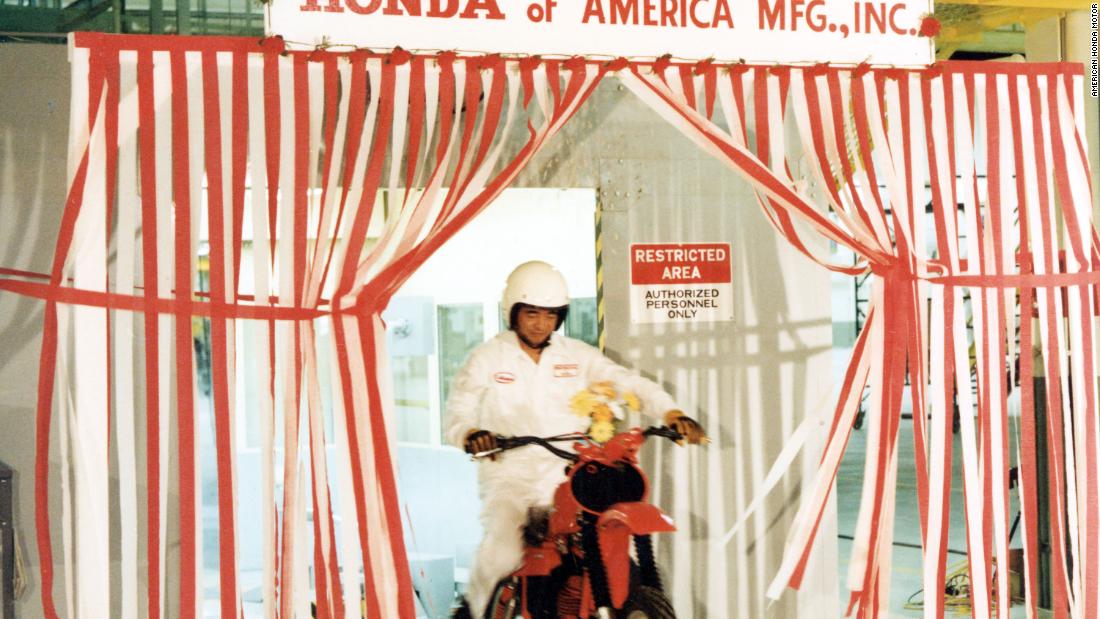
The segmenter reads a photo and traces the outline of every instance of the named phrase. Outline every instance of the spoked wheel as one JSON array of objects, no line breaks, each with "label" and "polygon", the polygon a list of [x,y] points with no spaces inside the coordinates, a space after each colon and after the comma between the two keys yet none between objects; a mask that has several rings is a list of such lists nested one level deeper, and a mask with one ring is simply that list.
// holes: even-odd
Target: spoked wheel
[{"label": "spoked wheel", "polygon": [[637,586],[630,594],[622,608],[616,616],[620,619],[675,619],[674,609],[669,601],[660,590],[645,586]]},{"label": "spoked wheel", "polygon": [[522,616],[521,601],[519,593],[519,582],[512,577],[501,581],[496,587],[487,607],[485,615],[486,619],[512,619]]}]

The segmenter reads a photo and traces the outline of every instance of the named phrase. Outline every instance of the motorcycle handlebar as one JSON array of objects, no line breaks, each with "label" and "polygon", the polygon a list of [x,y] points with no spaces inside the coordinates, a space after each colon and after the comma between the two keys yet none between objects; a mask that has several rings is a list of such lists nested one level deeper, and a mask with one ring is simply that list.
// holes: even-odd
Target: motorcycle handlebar
[{"label": "motorcycle handlebar", "polygon": [[[497,448],[473,454],[474,460],[492,456],[509,450],[528,445],[539,445],[563,459],[575,462],[580,458],[577,454],[554,446],[552,442],[560,442],[584,440],[590,440],[586,435],[579,434],[549,437],[523,436],[508,437],[496,435]],[[643,431],[643,436],[658,436],[666,438],[675,442],[684,439],[682,434],[667,426],[651,426]]]},{"label": "motorcycle handlebar", "polygon": [[560,442],[567,440],[573,441],[584,440],[580,436],[565,438],[553,437],[546,439],[540,437],[530,436],[509,437],[497,436],[497,442],[498,446],[495,452],[501,452],[532,444],[541,446],[547,450],[563,459],[575,462],[578,458],[577,454],[556,447],[552,443],[555,439]]},{"label": "motorcycle handlebar", "polygon": [[672,428],[667,426],[652,426],[643,431],[643,433],[646,437],[655,435],[667,438],[675,442],[683,439],[684,435]]}]

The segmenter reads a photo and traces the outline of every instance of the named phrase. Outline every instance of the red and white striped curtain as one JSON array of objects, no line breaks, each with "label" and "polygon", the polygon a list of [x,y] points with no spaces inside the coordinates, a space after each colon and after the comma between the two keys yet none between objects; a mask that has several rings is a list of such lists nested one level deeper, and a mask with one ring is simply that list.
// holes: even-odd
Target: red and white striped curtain
[{"label": "red and white striped curtain", "polygon": [[[1009,393],[1020,388],[1022,409],[1018,436],[1028,617],[1036,616],[1038,556],[1038,493],[1049,494],[1055,616],[1100,617],[1100,472],[1096,458],[1100,452],[1096,398],[1098,246],[1093,228],[1080,66],[1063,64],[942,63],[925,70],[676,65],[661,61],[620,72],[625,85],[693,141],[746,177],[776,231],[814,260],[836,272],[873,274],[872,306],[843,383],[818,476],[805,496],[769,596],[778,597],[785,586],[798,587],[865,387],[870,386],[864,489],[848,575],[852,606],[862,618],[885,613],[888,604],[900,412],[904,389],[910,389],[924,565],[925,617],[942,617],[952,458],[952,409],[958,399],[971,597],[975,617],[1008,617],[1010,578],[995,576],[996,566],[1009,566]],[[1037,484],[1034,376],[1046,376],[1050,486]],[[818,235],[856,252],[856,266],[830,264],[806,249],[806,235]],[[929,231],[924,215],[929,193],[933,225]],[[1041,355],[1041,369],[1032,364],[1032,341]]]},{"label": "red and white striped curtain", "polygon": [[[606,69],[580,61],[367,53],[286,52],[280,40],[80,35],[73,37],[69,194],[48,282],[7,277],[0,288],[46,299],[37,420],[36,517],[45,616],[78,617],[197,616],[203,605],[199,418],[192,327],[209,319],[212,406],[217,469],[219,600],[221,617],[241,616],[238,545],[242,529],[262,528],[264,616],[309,616],[310,563],[319,617],[359,617],[363,589],[368,617],[413,617],[413,597],[396,494],[381,311],[401,283],[443,243],[499,194],[588,97]],[[238,453],[243,390],[259,394],[246,404],[259,419],[262,522],[237,522],[235,508],[241,491]],[[178,488],[178,566],[166,561],[169,487]],[[320,379],[318,329],[332,331],[333,380]],[[324,393],[331,393],[336,457],[326,460]],[[59,546],[64,568],[56,600],[52,557]],[[178,599],[166,599],[166,575],[179,575]],[[61,466],[50,466],[51,432],[60,443]],[[61,483],[62,504],[49,504],[50,487]],[[109,582],[113,558],[120,563],[120,582]],[[111,518],[118,518],[120,540],[110,540]],[[339,550],[333,514],[343,521]],[[248,355],[240,344],[250,323]]]},{"label": "red and white striped curtain", "polygon": [[[994,566],[1008,566],[1008,395],[1018,376],[1022,407],[1018,438],[1029,616],[1036,612],[1038,493],[1050,493],[1055,610],[1081,619],[1099,614],[1100,538],[1095,323],[1098,244],[1092,226],[1079,66],[945,63],[923,71],[584,62],[320,51],[287,53],[279,40],[78,35],[74,38],[69,193],[48,283],[8,275],[0,288],[46,300],[38,397],[35,498],[44,610],[47,616],[165,615],[195,616],[203,605],[199,434],[192,326],[209,319],[211,388],[217,468],[220,615],[240,616],[238,537],[243,527],[262,527],[265,617],[307,615],[310,563],[319,616],[358,616],[361,584],[369,617],[412,616],[412,595],[395,492],[381,311],[397,288],[426,258],[499,193],[581,105],[607,70],[703,148],[746,176],[778,232],[826,269],[874,275],[874,301],[844,382],[818,477],[806,494],[770,596],[798,585],[865,387],[871,388],[865,485],[848,583],[861,617],[879,614],[887,603],[901,399],[908,386],[915,411],[914,433],[926,591],[943,591],[952,458],[950,418],[955,399],[963,412],[960,425],[972,597],[976,617],[1008,616],[1008,578],[994,578]],[[239,403],[244,382],[253,381],[261,435],[262,523],[237,523]],[[1037,484],[1033,376],[1046,376],[1050,487]],[[179,600],[166,600],[168,487],[179,489]],[[860,256],[856,266],[831,264],[806,247],[807,234],[828,238]],[[330,330],[337,376],[322,381],[320,330]],[[332,394],[335,458],[326,459],[325,392]],[[54,600],[53,552],[60,545],[63,599]],[[118,495],[119,541],[109,539],[112,492]],[[942,595],[925,604],[927,617],[943,616]],[[934,225],[930,235],[923,222],[926,186]],[[110,583],[112,548],[117,547],[120,581]],[[60,466],[50,469],[52,435],[60,445]],[[247,355],[240,345],[246,325],[255,326]],[[61,506],[48,503],[53,483],[61,484]],[[1032,340],[1041,354],[1041,368],[1032,365]],[[344,523],[338,549],[333,514]]]}]

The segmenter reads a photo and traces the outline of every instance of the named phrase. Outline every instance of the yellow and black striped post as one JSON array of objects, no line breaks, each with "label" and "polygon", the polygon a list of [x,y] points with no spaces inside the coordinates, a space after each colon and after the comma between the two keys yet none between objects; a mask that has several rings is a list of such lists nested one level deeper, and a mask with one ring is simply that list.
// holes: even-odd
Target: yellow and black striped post
[{"label": "yellow and black striped post", "polygon": [[604,273],[602,255],[602,203],[597,194],[597,202],[595,212],[595,251],[596,273],[596,299],[597,319],[598,347],[601,352],[605,352],[606,344],[605,321],[605,304],[603,291],[604,281]]}]

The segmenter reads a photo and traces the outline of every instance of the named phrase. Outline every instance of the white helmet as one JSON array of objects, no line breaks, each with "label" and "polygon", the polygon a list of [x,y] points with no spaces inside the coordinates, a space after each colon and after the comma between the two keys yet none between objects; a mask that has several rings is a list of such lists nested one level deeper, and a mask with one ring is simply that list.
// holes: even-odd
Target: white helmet
[{"label": "white helmet", "polygon": [[517,305],[525,305],[543,308],[559,309],[559,327],[564,320],[569,303],[568,289],[564,278],[558,270],[548,263],[540,261],[529,261],[516,267],[508,277],[502,296],[502,310],[508,327],[512,328],[515,313],[518,309]]}]

